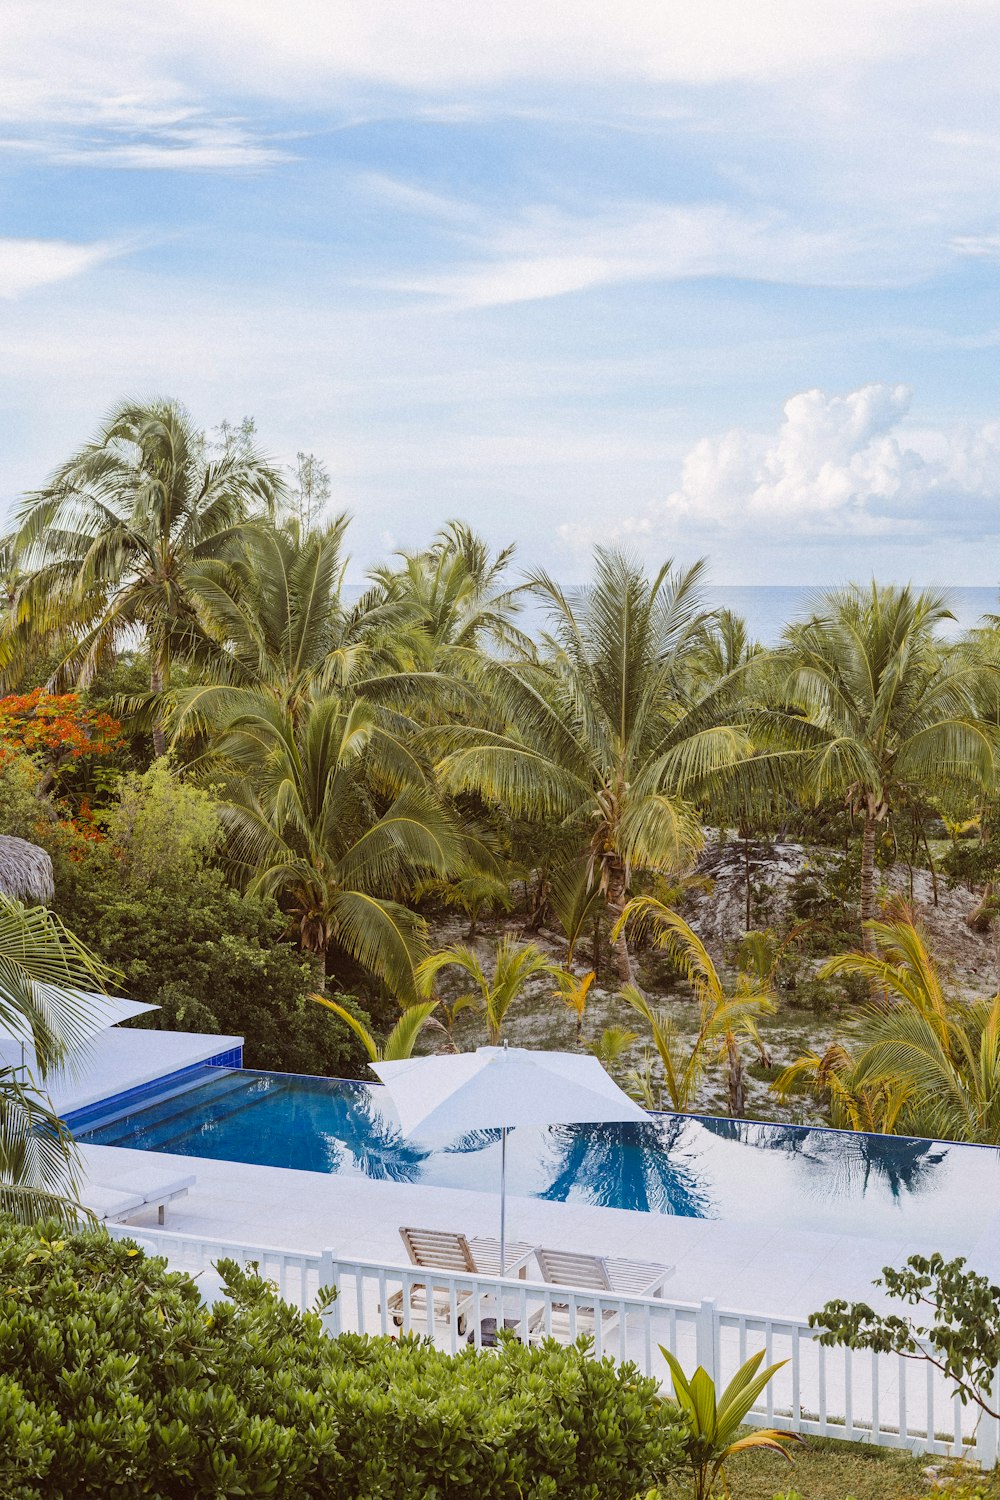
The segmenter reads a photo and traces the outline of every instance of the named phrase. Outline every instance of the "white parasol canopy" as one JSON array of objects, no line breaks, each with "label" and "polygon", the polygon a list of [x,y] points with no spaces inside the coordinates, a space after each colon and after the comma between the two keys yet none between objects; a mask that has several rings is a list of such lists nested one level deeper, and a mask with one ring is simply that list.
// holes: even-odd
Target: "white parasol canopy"
[{"label": "white parasol canopy", "polygon": [[373,1070],[385,1084],[404,1135],[413,1138],[454,1138],[470,1131],[501,1128],[500,1239],[500,1264],[502,1275],[505,1261],[506,1136],[514,1127],[580,1123],[644,1122],[648,1114],[619,1088],[591,1054],[505,1047],[482,1047],[471,1053],[431,1056],[372,1064]]},{"label": "white parasol canopy", "polygon": [[[71,997],[77,1010],[77,1019],[85,1039],[91,1040],[105,1030],[135,1016],[161,1008],[157,1005],[139,1002],[100,993],[66,988],[57,992]],[[0,1019],[0,1041],[12,1039],[27,1044],[31,1042],[31,1028],[28,1022],[12,1016],[6,1021]],[[39,986],[43,993],[49,986]]]}]

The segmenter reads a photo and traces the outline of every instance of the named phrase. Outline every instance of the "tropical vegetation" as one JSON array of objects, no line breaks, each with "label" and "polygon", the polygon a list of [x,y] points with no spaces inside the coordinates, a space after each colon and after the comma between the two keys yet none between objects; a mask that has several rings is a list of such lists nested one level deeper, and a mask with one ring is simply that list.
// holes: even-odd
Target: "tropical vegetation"
[{"label": "tropical vegetation", "polygon": [[590,1047],[647,1106],[832,1121],[842,1126],[1000,1142],[1000,1006],[993,942],[1000,878],[1000,627],[993,618],[956,637],[943,594],[871,583],[832,590],[765,649],[735,613],[709,607],[705,564],[644,566],[624,547],[597,548],[589,582],[570,590],[457,521],[360,573],[351,571],[349,519],[330,510],[330,479],[312,454],[287,472],[263,455],[252,420],[204,435],[176,400],[126,401],[19,506],[2,548],[7,604],[0,626],[0,834],[26,840],[52,859],[51,919],[80,934],[123,992],[161,1007],[147,1023],[246,1035],[248,1063],[293,1071],[361,1075],[371,1059],[507,1039]]}]

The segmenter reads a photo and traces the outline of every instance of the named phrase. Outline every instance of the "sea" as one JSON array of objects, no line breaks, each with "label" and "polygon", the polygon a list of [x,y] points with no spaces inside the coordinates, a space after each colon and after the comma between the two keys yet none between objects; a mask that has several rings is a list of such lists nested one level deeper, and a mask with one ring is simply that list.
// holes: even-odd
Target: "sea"
[{"label": "sea", "polygon": [[[709,583],[703,590],[704,605],[710,609],[727,609],[741,616],[745,620],[750,638],[767,647],[777,643],[786,624],[809,614],[824,591],[823,586],[795,584],[779,585],[713,585]],[[953,637],[977,625],[985,614],[1000,614],[1000,589],[986,586],[966,587],[937,586],[945,594],[954,617],[942,630],[943,635]],[[535,639],[547,627],[546,612],[543,603],[529,595],[524,597],[522,610],[517,622],[520,628]],[[344,595],[353,600],[363,592],[362,586],[346,585]],[[566,584],[566,591],[571,597],[575,588]]]},{"label": "sea", "polygon": [[[824,591],[822,587],[813,585],[740,585],[726,586],[709,584],[704,591],[709,608],[728,609],[745,619],[750,637],[767,646],[776,644],[786,624],[794,620],[807,617]],[[942,634],[955,636],[979,624],[985,614],[1000,614],[1000,589],[993,587],[950,587],[943,585],[938,589],[946,595],[955,622],[946,624]]]}]

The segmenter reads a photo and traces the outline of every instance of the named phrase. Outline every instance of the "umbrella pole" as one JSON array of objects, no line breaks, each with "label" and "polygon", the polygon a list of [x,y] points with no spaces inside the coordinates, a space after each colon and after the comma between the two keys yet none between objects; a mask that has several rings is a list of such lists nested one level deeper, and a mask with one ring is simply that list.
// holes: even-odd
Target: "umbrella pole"
[{"label": "umbrella pole", "polygon": [[503,1126],[501,1134],[501,1173],[500,1196],[500,1238],[499,1261],[501,1278],[505,1273],[505,1234],[506,1212],[506,1162],[507,1128]]}]

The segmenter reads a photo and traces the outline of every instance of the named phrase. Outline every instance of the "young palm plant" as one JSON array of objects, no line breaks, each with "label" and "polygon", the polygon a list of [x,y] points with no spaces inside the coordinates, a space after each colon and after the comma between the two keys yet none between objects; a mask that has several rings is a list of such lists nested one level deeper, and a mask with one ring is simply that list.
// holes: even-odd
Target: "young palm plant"
[{"label": "young palm plant", "polygon": [[465,1008],[481,1009],[490,1046],[500,1045],[509,1008],[522,997],[528,983],[535,978],[555,979],[561,972],[535,944],[518,942],[507,934],[495,945],[492,974],[488,973],[474,948],[464,943],[456,943],[427,957],[417,970],[417,983],[423,993],[430,994],[437,977],[447,968],[457,968],[472,981],[472,987],[451,1002],[449,1008],[453,1017]]},{"label": "young palm plant", "polygon": [[564,969],[557,970],[555,998],[559,999],[575,1016],[575,1032],[577,1044],[581,1041],[583,1024],[589,992],[596,977],[595,971],[590,970],[582,976],[578,976]]},{"label": "young palm plant", "polygon": [[[656,945],[668,953],[687,978],[699,1007],[699,1024],[693,1040],[683,1038],[666,1008],[655,1008],[635,986],[625,986],[621,997],[644,1018],[662,1069],[662,1085],[673,1110],[683,1112],[691,1107],[707,1066],[714,1062],[722,1064],[726,1072],[729,1113],[742,1116],[746,1103],[746,1077],[741,1042],[750,1040],[764,1065],[771,1061],[756,1024],[761,1016],[776,1010],[773,970],[750,964],[730,982],[720,974],[703,943],[682,917],[651,896],[631,900],[620,918],[621,926],[631,922],[637,932],[650,932]],[[652,1076],[648,1070],[643,1091],[652,1109]]]},{"label": "young palm plant", "polygon": [[[700,565],[679,574],[667,562],[651,580],[622,552],[597,550],[593,585],[571,600],[546,574],[535,575],[531,585],[549,608],[555,634],[545,642],[543,661],[482,662],[479,673],[493,721],[486,726],[456,726],[433,734],[443,751],[438,768],[444,787],[454,792],[473,791],[510,809],[515,816],[557,822],[572,833],[570,862],[581,872],[586,892],[597,891],[613,922],[621,915],[634,869],[677,869],[686,865],[702,840],[697,815],[684,793],[703,789],[715,772],[749,756],[750,742],[740,728],[719,723],[712,692],[691,701],[686,695],[686,669],[705,618],[699,600]],[[613,950],[620,980],[631,983],[632,969],[624,930],[619,924]]]},{"label": "young palm plant", "polygon": [[411,1057],[418,1037],[431,1019],[438,1004],[437,1000],[414,1003],[404,1008],[399,1018],[383,1041],[379,1042],[359,1018],[334,999],[314,993],[310,998],[325,1007],[347,1024],[361,1043],[371,1062],[404,1060]]},{"label": "young palm plant", "polygon": [[675,1356],[661,1345],[661,1350],[670,1370],[675,1398],[688,1429],[684,1446],[693,1478],[693,1500],[710,1500],[719,1477],[725,1481],[724,1465],[732,1457],[742,1452],[765,1450],[779,1453],[791,1463],[788,1445],[804,1442],[797,1433],[762,1427],[741,1438],[737,1436],[739,1429],[767,1384],[787,1361],[781,1361],[761,1369],[765,1351],[752,1355],[737,1371],[720,1396],[710,1375],[700,1365],[691,1377],[687,1377]]},{"label": "young palm plant", "polygon": [[949,649],[934,636],[941,623],[953,618],[942,595],[874,584],[867,588],[853,586],[827,594],[813,619],[788,627],[780,651],[761,661],[774,706],[761,712],[753,725],[758,739],[794,748],[806,791],[817,804],[831,797],[841,798],[862,824],[860,907],[863,947],[875,951],[871,923],[876,914],[875,852],[878,829],[899,804],[925,802],[931,793],[965,797],[993,781],[997,759],[997,728],[979,717],[978,706],[989,682],[995,685],[996,670],[974,652]]},{"label": "young palm plant", "polygon": [[[173,402],[127,402],[114,411],[96,437],[59,468],[42,490],[28,496],[21,507],[11,542],[12,561],[28,575],[18,589],[3,650],[8,660],[25,638],[71,632],[72,646],[57,675],[87,684],[98,668],[139,632],[149,645],[151,693],[158,695],[169,681],[172,659],[196,653],[205,640],[190,584],[191,570],[226,551],[250,517],[269,513],[282,489],[278,472],[255,453],[236,452],[206,461],[203,441],[183,410]],[[154,726],[155,752],[161,756],[167,747],[164,726],[158,719]]]}]

